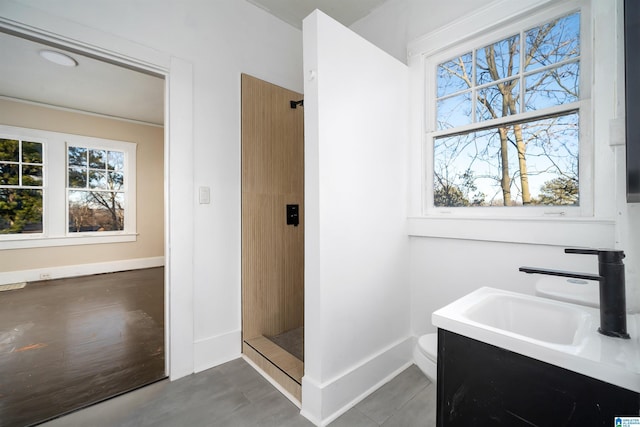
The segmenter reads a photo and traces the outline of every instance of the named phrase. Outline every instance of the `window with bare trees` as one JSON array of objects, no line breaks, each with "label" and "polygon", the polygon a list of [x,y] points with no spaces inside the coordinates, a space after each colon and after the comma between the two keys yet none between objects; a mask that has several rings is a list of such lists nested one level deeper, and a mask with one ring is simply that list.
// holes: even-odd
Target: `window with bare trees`
[{"label": "window with bare trees", "polygon": [[68,200],[69,232],[114,231],[124,230],[124,221],[125,183],[124,166],[125,152],[119,151],[73,146],[68,146]]},{"label": "window with bare trees", "polygon": [[437,208],[510,206],[579,207],[581,202],[580,160],[581,112],[583,95],[581,91],[581,12],[576,10],[503,34],[489,42],[470,43],[435,55],[426,61],[429,92],[427,112],[427,146],[431,153],[427,167],[429,191],[428,205]]}]

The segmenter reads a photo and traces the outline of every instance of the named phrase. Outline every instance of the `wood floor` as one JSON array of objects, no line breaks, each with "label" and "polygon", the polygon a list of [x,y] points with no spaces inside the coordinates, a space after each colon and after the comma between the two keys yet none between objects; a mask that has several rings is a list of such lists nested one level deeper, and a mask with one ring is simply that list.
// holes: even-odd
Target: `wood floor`
[{"label": "wood floor", "polygon": [[150,269],[75,278],[29,283],[25,288],[0,292],[0,427],[31,425],[158,380],[165,377],[164,326],[164,268]]}]

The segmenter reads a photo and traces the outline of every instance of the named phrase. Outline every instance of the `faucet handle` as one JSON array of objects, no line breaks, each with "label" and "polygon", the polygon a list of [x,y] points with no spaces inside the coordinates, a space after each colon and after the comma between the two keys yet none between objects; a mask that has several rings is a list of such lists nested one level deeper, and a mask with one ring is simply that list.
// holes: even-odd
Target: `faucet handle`
[{"label": "faucet handle", "polygon": [[598,255],[599,262],[610,263],[622,263],[622,261],[625,257],[624,251],[620,250],[608,249],[596,249],[574,248],[565,248],[564,252],[570,254],[579,254]]}]

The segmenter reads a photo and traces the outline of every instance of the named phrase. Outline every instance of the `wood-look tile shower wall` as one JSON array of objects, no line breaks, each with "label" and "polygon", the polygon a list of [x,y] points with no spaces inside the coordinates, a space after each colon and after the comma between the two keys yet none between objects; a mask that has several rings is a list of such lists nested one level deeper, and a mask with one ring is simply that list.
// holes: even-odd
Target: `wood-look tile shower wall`
[{"label": "wood-look tile shower wall", "polygon": [[[242,303],[242,319],[243,341],[262,335],[269,336],[303,326],[304,288],[304,139],[303,108],[291,109],[290,101],[302,100],[302,95],[247,75],[242,75]],[[286,204],[298,204],[300,208],[300,222],[298,226],[286,225]]]}]

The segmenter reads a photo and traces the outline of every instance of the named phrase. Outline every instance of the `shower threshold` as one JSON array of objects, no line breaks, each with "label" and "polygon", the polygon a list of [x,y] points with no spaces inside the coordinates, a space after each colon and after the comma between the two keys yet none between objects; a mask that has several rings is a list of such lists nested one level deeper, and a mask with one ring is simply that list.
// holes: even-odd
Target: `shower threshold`
[{"label": "shower threshold", "polygon": [[268,369],[261,367],[269,373],[279,371],[299,386],[300,386],[304,370],[304,366],[303,362],[264,336],[260,336],[254,338],[245,340],[245,346],[251,349],[251,353],[255,352],[257,356],[261,356],[278,370]]}]

